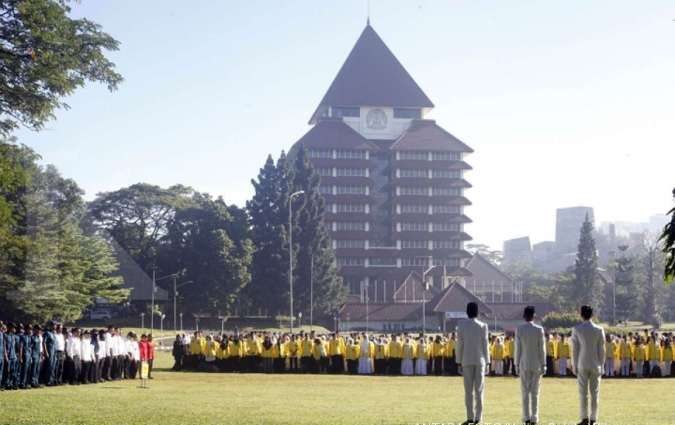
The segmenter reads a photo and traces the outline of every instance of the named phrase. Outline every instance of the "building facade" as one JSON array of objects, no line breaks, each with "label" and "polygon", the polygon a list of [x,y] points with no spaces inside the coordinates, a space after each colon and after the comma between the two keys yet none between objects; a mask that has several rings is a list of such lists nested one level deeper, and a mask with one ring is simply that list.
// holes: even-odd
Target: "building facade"
[{"label": "building facade", "polygon": [[464,158],[472,149],[431,120],[424,118],[434,105],[384,43],[371,26],[367,25],[310,120],[311,129],[294,145],[293,150],[303,146],[321,178],[321,190],[327,206],[326,225],[331,237],[340,272],[351,293],[363,301],[367,298],[372,303],[389,302],[412,271],[423,275],[426,281],[444,288],[453,280],[468,275],[463,262],[471,256],[463,249],[464,241],[471,239],[464,231],[464,225],[470,222],[463,209],[470,203],[463,192],[471,186],[464,178],[465,171],[470,169]]}]

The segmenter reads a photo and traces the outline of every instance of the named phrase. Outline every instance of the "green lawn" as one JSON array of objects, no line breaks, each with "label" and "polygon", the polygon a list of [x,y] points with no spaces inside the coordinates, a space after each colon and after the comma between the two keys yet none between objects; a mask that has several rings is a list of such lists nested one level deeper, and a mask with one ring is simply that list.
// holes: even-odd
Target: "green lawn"
[{"label": "green lawn", "polygon": [[[120,382],[74,387],[44,388],[39,390],[4,392],[0,394],[0,424],[65,424],[103,424],[118,425],[137,424],[170,425],[289,424],[411,424],[437,422],[454,423],[464,421],[463,391],[459,377],[384,377],[177,373],[158,371],[148,390],[138,389],[138,382]],[[606,425],[652,424],[675,425],[675,379],[655,380],[607,380],[602,383],[601,420]],[[577,422],[577,393],[574,379],[544,379],[542,391],[541,424],[568,424]],[[520,416],[520,402],[518,380],[510,378],[488,378],[484,422],[516,423]],[[167,367],[168,355],[164,354],[159,366]]]}]

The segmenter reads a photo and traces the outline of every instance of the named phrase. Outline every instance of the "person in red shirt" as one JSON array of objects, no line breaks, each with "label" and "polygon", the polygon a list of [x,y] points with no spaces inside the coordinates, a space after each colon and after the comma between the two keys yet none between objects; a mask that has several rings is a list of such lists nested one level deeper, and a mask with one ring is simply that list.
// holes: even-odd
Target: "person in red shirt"
[{"label": "person in red shirt", "polygon": [[155,353],[155,346],[153,340],[152,334],[149,334],[147,339],[148,347],[148,364],[149,368],[148,373],[148,379],[153,379],[152,375],[153,365]]},{"label": "person in red shirt", "polygon": [[148,377],[149,371],[150,345],[148,341],[148,337],[144,334],[143,334],[139,343],[139,348],[141,364],[141,371],[140,375],[141,379],[141,388],[147,388],[146,382]]}]

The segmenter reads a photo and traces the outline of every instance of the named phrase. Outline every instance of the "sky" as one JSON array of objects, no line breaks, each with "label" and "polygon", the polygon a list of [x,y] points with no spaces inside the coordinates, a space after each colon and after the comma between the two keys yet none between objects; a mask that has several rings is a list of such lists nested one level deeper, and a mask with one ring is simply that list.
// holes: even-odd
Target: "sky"
[{"label": "sky", "polygon": [[[529,235],[533,242],[554,239],[555,208],[580,205],[594,206],[596,221],[643,221],[672,207],[671,193],[675,179],[675,1],[646,1],[450,1],[370,0],[370,19],[373,27],[436,106],[428,116],[476,150],[467,159],[474,169],[465,176],[473,186],[465,194],[474,204],[465,211],[474,221],[465,228],[475,241],[500,248],[504,239]],[[120,50],[109,55],[126,80],[114,94],[101,85],[88,85],[67,99],[70,110],[60,111],[43,132],[18,131],[19,140],[40,152],[45,163],[55,164],[65,176],[76,179],[90,200],[97,194],[141,182],[167,186],[181,182],[241,206],[252,194],[251,182],[269,154],[279,155],[309,130],[308,120],[366,24],[368,0],[315,1],[85,0],[74,6],[73,15],[90,18],[121,42]]]}]

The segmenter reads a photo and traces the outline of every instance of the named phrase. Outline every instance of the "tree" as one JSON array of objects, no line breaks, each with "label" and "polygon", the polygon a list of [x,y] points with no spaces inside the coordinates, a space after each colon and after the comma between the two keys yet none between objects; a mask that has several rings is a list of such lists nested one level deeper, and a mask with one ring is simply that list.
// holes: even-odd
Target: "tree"
[{"label": "tree", "polygon": [[287,311],[288,301],[288,272],[289,268],[287,230],[285,223],[288,219],[288,198],[290,191],[286,159],[283,153],[276,164],[270,154],[267,159],[256,180],[251,181],[255,191],[254,195],[251,200],[247,202],[247,210],[250,217],[251,231],[251,238],[255,248],[252,260],[252,282],[246,292],[253,304],[271,314],[276,315],[283,311]]},{"label": "tree", "polygon": [[239,214],[237,219],[233,219],[225,202],[220,198],[213,200],[209,195],[196,193],[193,197],[192,205],[185,208],[178,209],[168,229],[168,234],[162,246],[162,250],[168,253],[172,264],[182,270],[182,278],[193,282],[191,287],[182,298],[181,304],[189,311],[222,315],[231,314],[232,308],[241,291],[250,281],[250,266],[253,247],[246,234],[237,234],[246,227],[246,217]]},{"label": "tree", "polygon": [[[665,258],[664,279],[666,283],[672,283],[675,278],[675,207],[668,212],[671,216],[671,221],[665,226],[660,239],[663,243],[663,248],[662,250],[666,257]],[[675,189],[673,189],[673,196],[675,199]]]},{"label": "tree", "polygon": [[116,71],[114,64],[105,56],[105,52],[118,50],[119,42],[103,31],[99,25],[87,19],[74,19],[69,16],[71,10],[67,0],[5,0],[0,3],[0,90],[0,135],[5,134],[22,125],[34,130],[40,130],[48,120],[52,119],[56,109],[69,107],[61,100],[89,81],[104,83],[111,91],[116,89],[123,79]]},{"label": "tree", "polygon": [[618,247],[621,253],[616,261],[615,292],[615,297],[616,319],[626,321],[635,318],[637,318],[638,314],[637,310],[640,303],[641,296],[640,289],[634,278],[634,270],[633,261],[626,253],[628,245],[622,245]]},{"label": "tree", "polygon": [[593,225],[587,214],[580,231],[580,236],[576,261],[575,260],[574,273],[575,277],[573,297],[574,301],[578,304],[592,305],[596,310],[599,310],[599,301],[602,290],[597,278],[597,254],[593,237]]},{"label": "tree", "polygon": [[346,298],[346,289],[341,278],[338,274],[334,253],[331,247],[330,239],[324,225],[325,203],[319,189],[320,178],[309,161],[304,148],[300,147],[294,158],[293,177],[293,187],[295,191],[304,191],[303,204],[298,210],[297,223],[297,234],[294,229],[294,242],[297,241],[298,247],[297,267],[295,269],[298,310],[306,313],[310,311],[310,303],[313,303],[314,311],[325,316],[333,315]]},{"label": "tree", "polygon": [[[179,185],[172,186],[166,189],[157,186],[144,183],[140,183],[112,192],[99,193],[94,201],[89,204],[88,209],[89,213],[87,220],[96,226],[105,229],[121,248],[125,250],[143,270],[149,273],[157,266],[157,255],[161,239],[167,234],[168,228],[176,213],[177,209],[187,207],[192,202],[191,198],[194,192],[191,188]],[[171,266],[168,270],[159,270],[166,274],[176,272]]]},{"label": "tree", "polygon": [[484,244],[474,243],[470,243],[465,245],[465,247],[470,253],[475,254],[479,254],[490,261],[496,265],[501,265],[503,258],[503,251],[491,249],[488,245]]}]

